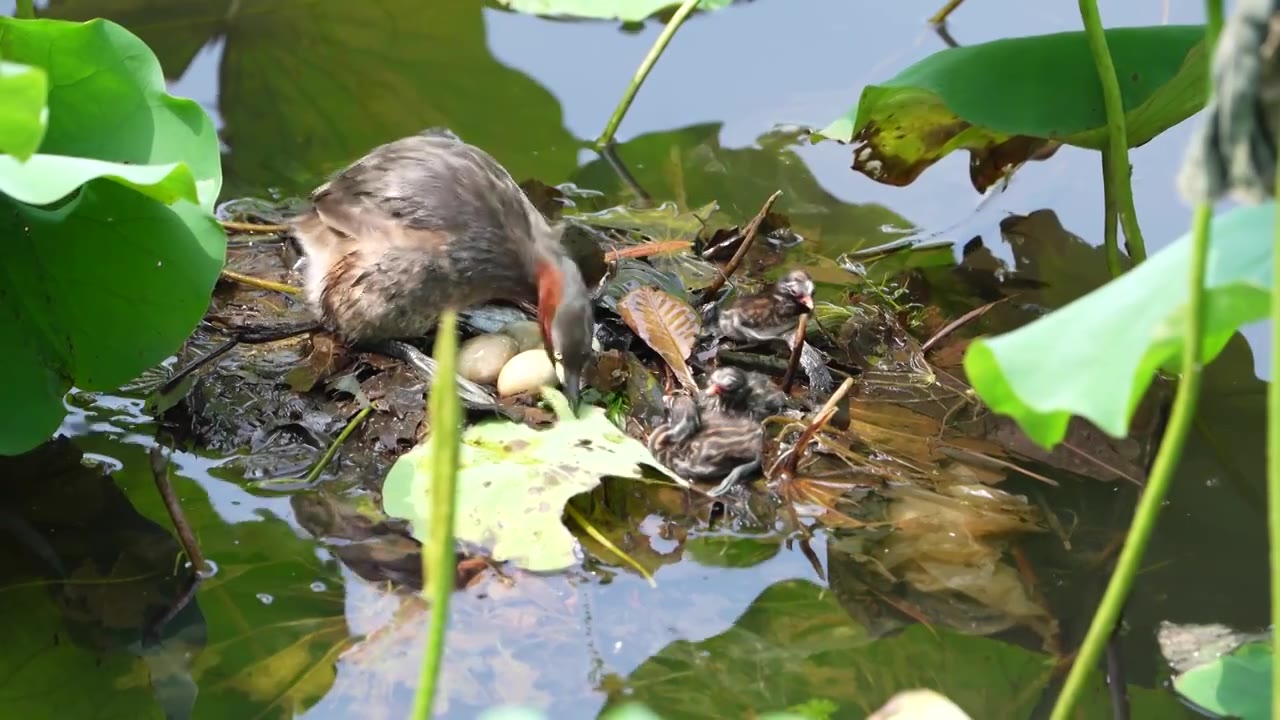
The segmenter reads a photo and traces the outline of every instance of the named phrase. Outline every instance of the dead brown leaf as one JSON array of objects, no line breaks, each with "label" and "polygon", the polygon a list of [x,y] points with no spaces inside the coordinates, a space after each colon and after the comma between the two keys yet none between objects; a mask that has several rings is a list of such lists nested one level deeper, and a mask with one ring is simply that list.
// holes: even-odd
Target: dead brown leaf
[{"label": "dead brown leaf", "polygon": [[638,287],[625,295],[618,301],[618,311],[624,321],[640,338],[660,355],[678,378],[689,389],[695,393],[698,389],[686,361],[693,349],[701,325],[696,311],[687,303],[654,287]]}]

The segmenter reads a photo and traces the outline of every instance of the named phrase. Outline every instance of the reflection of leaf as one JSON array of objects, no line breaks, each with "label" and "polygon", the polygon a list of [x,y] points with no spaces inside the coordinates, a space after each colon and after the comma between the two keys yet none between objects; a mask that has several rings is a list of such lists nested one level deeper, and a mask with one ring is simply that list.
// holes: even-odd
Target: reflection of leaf
[{"label": "reflection of leaf", "polygon": [[[1099,150],[1106,146],[1106,122],[1097,72],[1083,30],[1039,36],[1012,38],[942,50],[915,64],[884,83],[865,87],[854,111],[820,131],[819,135],[854,144],[854,169],[880,182],[901,186],[911,183],[922,171],[955,149],[971,150],[970,170],[975,187],[982,192],[1003,174],[1003,167],[1022,163],[1043,147],[1039,141],[1046,139]],[[1203,55],[1203,26],[1157,26],[1109,29],[1105,32],[1120,84],[1130,147],[1139,146],[1204,106],[1206,62]]]},{"label": "reflection of leaf", "polygon": [[1256,642],[1244,645],[1207,663],[1175,677],[1173,683],[1177,692],[1201,707],[1222,716],[1251,720],[1270,717],[1271,701],[1271,669],[1273,660],[1270,642]]},{"label": "reflection of leaf", "polygon": [[[898,239],[911,228],[911,223],[882,205],[845,203],[822,187],[796,152],[788,146],[725,148],[719,143],[720,124],[706,124],[639,136],[616,147],[617,154],[639,184],[655,198],[672,199],[685,211],[715,202],[727,223],[744,225],[759,211],[762,201],[777,191],[784,193],[773,209],[790,219],[790,228],[806,240],[788,253],[788,262],[805,265],[818,285],[841,291],[855,279],[832,260],[842,252]],[[611,197],[625,196],[628,189],[606,161],[598,158],[579,169],[571,180],[579,186],[599,189]]]},{"label": "reflection of leaf", "polygon": [[642,287],[630,292],[618,302],[618,311],[624,321],[647,344],[662,356],[678,377],[690,390],[697,392],[697,385],[686,362],[694,347],[700,326],[697,312],[686,303],[656,288]]},{"label": "reflection of leaf", "polygon": [[775,538],[760,539],[748,537],[720,536],[701,536],[688,540],[684,550],[689,557],[704,566],[741,568],[756,566],[776,556],[781,548],[780,542]]},{"label": "reflection of leaf", "polygon": [[[837,603],[828,589],[806,581],[787,580],[767,587],[728,630],[699,642],[674,641],[642,663],[627,678],[626,692],[614,693],[610,706],[634,700],[662,710],[664,718],[747,717],[790,707],[814,698],[826,698],[840,705],[833,717],[866,717],[898,691],[926,686],[947,696],[974,718],[1030,717],[1053,673],[1053,658],[1012,644],[919,625],[873,642]],[[1168,693],[1129,686],[1135,717],[1185,718],[1190,716]],[[1102,680],[1094,680],[1081,704],[1080,717],[1106,717],[1110,703]]]},{"label": "reflection of leaf", "polygon": [[[178,77],[202,44],[224,39],[218,101],[224,123],[223,138],[230,147],[225,166],[229,196],[261,194],[268,188],[282,195],[305,195],[328,175],[378,145],[435,126],[447,126],[463,138],[493,154],[519,180],[530,177],[562,178],[576,166],[576,144],[564,126],[556,98],[527,76],[495,60],[486,43],[482,0],[458,0],[424,7],[411,0],[317,3],[300,0],[262,0],[252,3],[212,0],[159,4],[142,0],[54,0],[49,15],[81,20],[105,15],[126,25],[154,47],[170,77]],[[520,133],[511,132],[512,117],[520,117]]]},{"label": "reflection of leaf", "polygon": [[[498,4],[519,12],[537,15],[574,17],[590,19],[621,20],[625,22],[637,22],[642,21],[660,11],[680,5],[679,0],[497,0]],[[695,10],[706,11],[719,9],[732,4],[733,0],[699,0]]]},{"label": "reflection of leaf", "polygon": [[[1083,416],[1114,437],[1125,437],[1132,414],[1158,368],[1178,361],[1189,287],[1181,280],[1189,275],[1191,235],[1184,236],[1116,280],[1031,324],[1000,336],[975,339],[967,351],[964,366],[975,390],[994,411],[1012,416],[1032,439],[1049,449],[1064,437],[1071,415]],[[1214,219],[1205,281],[1206,307],[1203,361],[1213,360],[1239,326],[1266,316],[1270,287],[1271,237],[1275,206],[1272,201],[1258,206],[1238,208]]]},{"label": "reflection of leaf", "polygon": [[0,60],[0,96],[6,99],[0,107],[0,152],[15,156],[19,160],[26,160],[37,150],[44,135],[47,123],[45,104],[48,87],[47,75],[42,68]]},{"label": "reflection of leaf", "polygon": [[[555,571],[576,563],[574,538],[560,521],[566,501],[597,486],[603,476],[636,477],[642,464],[661,470],[661,466],[642,444],[618,430],[600,407],[585,406],[578,417],[573,417],[565,404],[555,425],[543,432],[508,421],[490,421],[471,426],[463,435],[459,459],[456,537],[489,548],[494,560],[511,562],[530,571]],[[386,514],[412,520],[415,538],[430,538],[431,476],[431,443],[422,443],[398,459],[387,476],[383,491]],[[550,388],[543,392],[554,405],[565,403],[562,395]]]},{"label": "reflection of leaf", "polygon": [[179,3],[159,2],[152,0],[50,0],[47,8],[40,13],[42,17],[80,21],[101,17],[123,25],[141,38],[157,54],[167,78],[174,79],[181,77],[202,47],[213,41],[225,30],[224,22],[235,0],[191,0]]},{"label": "reflection of leaf", "polygon": [[[376,145],[433,126],[448,126],[466,141],[487,150],[519,180],[528,177],[556,178],[566,176],[576,163],[574,140],[563,127],[555,97],[523,74],[495,61],[486,44],[481,1],[470,0],[422,5],[411,0],[312,3],[301,0],[265,0],[232,20],[224,55],[220,104],[226,123],[224,138],[231,147],[226,170],[233,193],[257,193],[272,185],[289,194],[304,194],[336,168],[353,160]],[[511,118],[520,117],[520,133],[511,132]]]}]

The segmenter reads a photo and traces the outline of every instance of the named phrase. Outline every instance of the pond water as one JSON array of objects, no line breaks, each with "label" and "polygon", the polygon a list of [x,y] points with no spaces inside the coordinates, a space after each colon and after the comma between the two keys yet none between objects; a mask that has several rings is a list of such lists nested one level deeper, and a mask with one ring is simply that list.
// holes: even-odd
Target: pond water
[{"label": "pond water", "polygon": [[[295,498],[248,488],[222,457],[176,452],[173,479],[189,519],[219,573],[176,618],[163,643],[142,643],[133,628],[182,589],[164,578],[128,592],[94,579],[153,573],[177,553],[171,526],[152,484],[147,455],[155,432],[138,396],[76,393],[61,432],[73,440],[26,467],[47,481],[33,507],[62,513],[56,552],[85,590],[49,598],[28,590],[5,592],[4,623],[14,654],[0,688],[0,707],[41,717],[53,706],[65,717],[408,717],[426,619],[424,608],[358,576],[307,530]],[[494,154],[516,176],[601,190],[618,203],[628,199],[587,144],[597,135],[660,26],[625,32],[615,23],[557,22],[500,11],[474,2],[242,0],[53,0],[36,4],[40,15],[78,20],[107,16],[139,34],[159,55],[173,92],[199,100],[214,117],[226,144],[224,196],[296,197],[372,146],[431,125],[445,125]],[[1061,304],[1104,280],[1101,252],[1061,252],[1101,243],[1102,193],[1097,154],[1068,148],[1019,172],[1007,191],[983,203],[968,182],[967,155],[953,154],[905,189],[879,185],[852,171],[848,149],[833,143],[792,145],[774,126],[787,123],[822,126],[855,105],[861,87],[898,71],[943,46],[925,24],[935,2],[850,3],[833,0],[755,0],[689,20],[652,73],[618,132],[619,154],[654,197],[694,208],[715,199],[736,220],[747,220],[772,191],[820,257],[911,236],[963,242],[980,235],[993,255],[1011,266],[1030,258]],[[507,584],[489,580],[455,594],[440,715],[462,718],[503,702],[541,707],[557,718],[592,718],[610,701],[632,696],[659,705],[665,717],[736,717],[825,697],[839,699],[835,717],[863,717],[897,689],[913,686],[1011,688],[1039,683],[1026,637],[983,645],[915,626],[875,652],[842,656],[864,631],[824,589],[839,575],[822,534],[812,544],[832,575],[821,579],[799,545],[723,532],[690,533],[716,540],[695,554],[648,531],[664,560],[654,590],[632,572],[594,567]],[[1265,370],[1270,349],[1260,328],[1248,328],[1209,370],[1197,428],[1128,609],[1123,649],[1130,684],[1157,688],[1167,675],[1153,639],[1158,622],[1220,622],[1251,630],[1267,623],[1266,550],[1262,497]],[[1186,232],[1190,214],[1172,186],[1194,119],[1132,153],[1137,211],[1152,252]],[[970,0],[952,17],[951,32],[962,43],[1079,28],[1076,6]],[[1125,528],[1134,499],[1131,486],[1072,478],[1039,494],[1096,534]],[[1078,642],[1105,579],[1042,566],[1039,572],[1069,648]],[[1200,22],[1198,3],[1100,2],[1107,26]],[[1002,218],[1050,210],[1063,228],[1042,252],[1001,241]],[[998,692],[979,717],[1025,717],[1039,686],[1020,698]],[[82,471],[75,451],[113,471],[114,486]],[[1138,692],[1137,711],[1169,706]],[[1008,653],[979,672],[972,658]]]}]

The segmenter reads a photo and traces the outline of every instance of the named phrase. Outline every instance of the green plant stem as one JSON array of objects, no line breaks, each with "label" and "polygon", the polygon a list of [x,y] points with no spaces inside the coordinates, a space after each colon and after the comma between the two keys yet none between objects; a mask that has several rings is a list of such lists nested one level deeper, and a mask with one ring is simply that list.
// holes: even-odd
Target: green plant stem
[{"label": "green plant stem", "polygon": [[1114,183],[1107,169],[1111,154],[1108,149],[1101,153],[1103,168],[1104,206],[1104,244],[1107,267],[1112,278],[1119,277],[1124,271],[1118,243],[1118,215],[1113,187]]},{"label": "green plant stem", "polygon": [[15,17],[21,19],[35,19],[34,3],[33,0],[17,0]]},{"label": "green plant stem", "polygon": [[[1273,648],[1280,648],[1280,351],[1280,283],[1280,245],[1280,204],[1278,204],[1275,238],[1273,242],[1273,281],[1270,306],[1272,349],[1271,356],[1271,375],[1267,390],[1267,518],[1270,554],[1272,641]],[[1271,684],[1272,718],[1280,717],[1280,663],[1273,659]],[[1280,199],[1280,178],[1278,178],[1275,197]]]},{"label": "green plant stem", "polygon": [[453,528],[456,503],[456,486],[462,416],[457,390],[456,360],[457,352],[457,313],[448,309],[439,319],[433,355],[440,366],[431,386],[429,400],[432,452],[432,508],[429,546],[422,548],[424,591],[430,601],[430,624],[413,714],[417,720],[428,720],[434,702],[443,652],[449,602],[453,588],[456,569]]},{"label": "green plant stem", "polygon": [[1079,7],[1091,53],[1096,66],[1102,91],[1108,130],[1108,150],[1104,153],[1105,171],[1107,178],[1108,205],[1118,210],[1125,237],[1126,248],[1134,262],[1141,262],[1146,256],[1145,245],[1138,225],[1132,193],[1124,107],[1114,65],[1108,47],[1096,0],[1079,0]]},{"label": "green plant stem", "polygon": [[699,0],[684,0],[668,22],[635,73],[624,94],[595,144],[598,151],[612,144],[614,136],[623,118],[627,112],[642,84],[678,29],[692,12]]},{"label": "green plant stem", "polygon": [[346,425],[335,440],[331,443],[317,463],[308,473],[303,480],[304,485],[312,485],[332,460],[338,449],[348,438],[354,430],[373,410],[373,406],[369,405],[361,409]]},{"label": "green plant stem", "polygon": [[1191,264],[1191,290],[1188,302],[1182,360],[1182,374],[1174,400],[1169,423],[1154,462],[1148,483],[1137,505],[1133,522],[1111,578],[1051,715],[1051,720],[1066,720],[1071,717],[1076,702],[1082,697],[1127,599],[1182,453],[1183,446],[1195,415],[1200,383],[1201,340],[1203,321],[1203,282],[1213,205],[1203,202],[1196,207],[1193,223],[1193,246]]}]

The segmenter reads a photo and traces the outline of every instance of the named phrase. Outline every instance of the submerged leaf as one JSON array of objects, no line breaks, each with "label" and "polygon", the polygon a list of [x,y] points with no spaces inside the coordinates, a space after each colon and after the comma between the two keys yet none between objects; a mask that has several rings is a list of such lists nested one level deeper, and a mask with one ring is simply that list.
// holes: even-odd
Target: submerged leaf
[{"label": "submerged leaf", "polygon": [[1173,684],[1176,691],[1199,706],[1220,716],[1241,718],[1245,720],[1271,717],[1271,672],[1273,653],[1269,642],[1257,642],[1247,644],[1174,678]]},{"label": "submerged leaf", "polygon": [[[1182,344],[1189,287],[1191,237],[1188,233],[1126,274],[1068,305],[1017,330],[994,337],[973,340],[963,365],[975,391],[993,411],[1013,417],[1032,440],[1049,449],[1063,439],[1072,415],[1085,417],[1114,438],[1125,437],[1135,409],[1159,368],[1176,371]],[[1266,316],[1271,288],[1272,232],[1276,209],[1273,201],[1258,206],[1237,208],[1213,219],[1205,282],[1205,323],[1202,362],[1213,360],[1240,326]]]},{"label": "submerged leaf", "polygon": [[[456,538],[485,547],[496,561],[509,561],[529,571],[556,571],[575,563],[577,542],[561,521],[565,503],[574,496],[594,489],[604,476],[639,477],[642,465],[656,468],[684,486],[688,484],[664,469],[643,444],[618,430],[600,407],[586,406],[574,418],[562,393],[544,387],[544,397],[557,409],[558,423],[541,432],[521,424],[496,420],[473,425],[464,432],[458,459]],[[386,514],[411,520],[414,536],[424,541],[430,537],[433,497],[431,487],[432,446],[426,442],[400,457],[390,471],[383,489]]]},{"label": "submerged leaf", "polygon": [[[815,134],[854,145],[854,169],[881,183],[906,186],[934,163],[954,150],[967,149],[971,154],[970,171],[975,188],[982,192],[1011,169],[1046,150],[1044,140],[1101,150],[1107,141],[1105,116],[1099,80],[1084,31],[1005,39],[939,51],[882,84],[865,87],[855,110]],[[1155,26],[1108,29],[1106,33],[1126,112],[1127,139],[1131,147],[1139,146],[1204,107],[1207,88],[1202,26]]]},{"label": "submerged leaf", "polygon": [[629,292],[618,302],[619,313],[628,326],[647,344],[662,356],[682,383],[692,391],[698,390],[686,361],[693,349],[700,327],[698,315],[690,305],[656,288],[642,287]]}]

